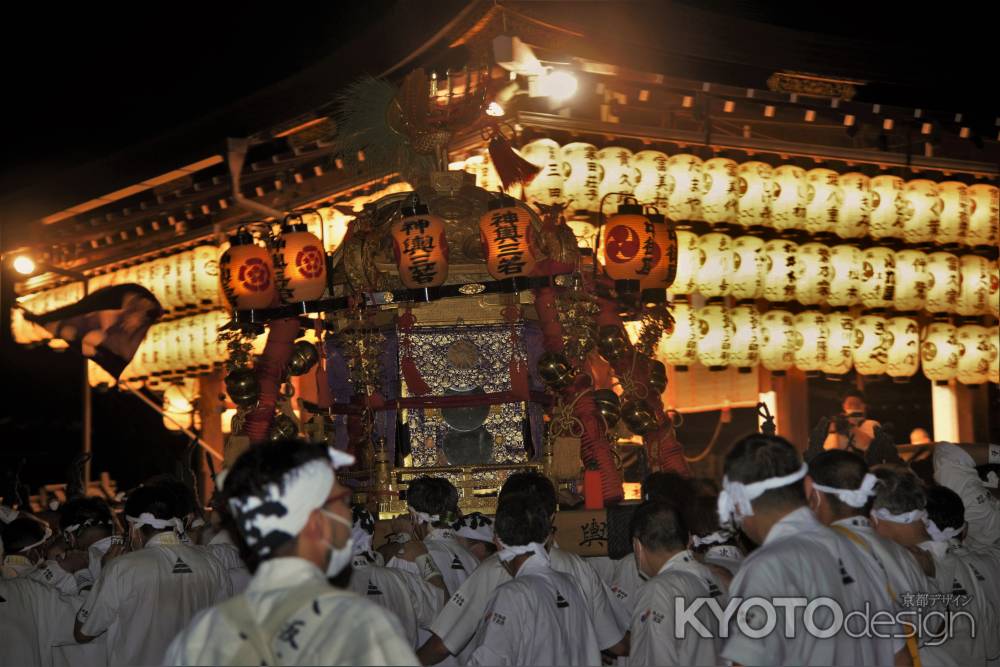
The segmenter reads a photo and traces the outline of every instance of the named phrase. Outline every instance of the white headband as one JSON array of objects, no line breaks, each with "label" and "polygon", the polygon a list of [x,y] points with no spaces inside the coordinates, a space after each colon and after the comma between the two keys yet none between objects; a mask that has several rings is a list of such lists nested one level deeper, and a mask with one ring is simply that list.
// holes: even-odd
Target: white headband
[{"label": "white headband", "polygon": [[872,516],[878,520],[901,524],[911,524],[920,521],[926,521],[927,515],[926,511],[918,509],[902,514],[894,514],[885,508],[878,508],[872,512]]},{"label": "white headband", "polygon": [[814,481],[812,486],[819,491],[837,496],[841,501],[854,508],[862,508],[875,493],[874,488],[879,481],[877,477],[869,473],[864,476],[860,489],[852,490],[840,489],[832,487],[820,485]]},{"label": "white headband", "polygon": [[722,544],[729,541],[732,537],[732,533],[723,529],[721,529],[705,536],[693,536],[693,545],[696,549],[702,546],[717,544]]},{"label": "white headband", "polygon": [[475,512],[468,515],[463,516],[462,519],[452,525],[457,535],[468,539],[486,542],[493,542],[494,535],[493,524],[493,520],[489,517],[478,512]]},{"label": "white headband", "polygon": [[53,533],[51,529],[48,525],[44,525],[44,536],[38,541],[21,549],[20,549],[19,553],[25,553],[36,547],[40,546],[46,542],[51,538]]},{"label": "white headband", "polygon": [[797,472],[785,476],[770,478],[747,484],[729,481],[728,477],[723,477],[723,487],[718,500],[718,510],[720,522],[724,524],[729,522],[737,512],[742,517],[754,515],[751,502],[769,490],[783,487],[801,480],[808,472],[808,465],[804,462]]},{"label": "white headband", "polygon": [[932,540],[936,542],[946,542],[952,539],[959,537],[965,528],[965,524],[958,528],[950,527],[941,530],[932,519],[928,518],[925,521],[925,527]]},{"label": "white headband", "polygon": [[127,522],[139,529],[146,525],[158,530],[164,530],[170,527],[177,532],[183,532],[184,526],[181,519],[174,517],[167,519],[159,519],[149,512],[142,512],[139,517],[126,516]]},{"label": "white headband", "polygon": [[508,546],[498,539],[501,548],[497,555],[502,562],[508,562],[519,556],[532,553],[539,556],[547,562],[549,562],[550,557],[543,544],[534,542],[524,545]]},{"label": "white headband", "polygon": [[436,514],[432,515],[416,510],[412,506],[408,506],[409,513],[418,524],[431,524],[440,522],[440,516]]}]

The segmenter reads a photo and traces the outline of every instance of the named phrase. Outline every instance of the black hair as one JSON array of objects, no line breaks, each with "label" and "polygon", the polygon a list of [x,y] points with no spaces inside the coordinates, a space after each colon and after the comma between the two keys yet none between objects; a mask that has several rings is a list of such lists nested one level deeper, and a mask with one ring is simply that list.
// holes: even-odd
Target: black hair
[{"label": "black hair", "polygon": [[[839,489],[852,490],[860,488],[868,471],[868,466],[864,459],[856,453],[843,450],[828,450],[818,454],[809,463],[809,474],[815,482],[821,485]],[[855,508],[843,503],[836,495],[824,493],[833,511],[838,514],[859,514],[868,515],[866,507]]]},{"label": "black hair", "polygon": [[537,493],[528,491],[521,493],[507,494],[498,505],[494,529],[499,540],[510,546],[517,546],[532,543],[545,543],[551,531],[550,515]]},{"label": "black hair", "polygon": [[[802,462],[799,452],[791,443],[782,437],[759,434],[751,434],[738,441],[726,455],[724,466],[724,474],[731,481],[749,484],[767,479],[786,476],[795,473],[801,468]],[[773,508],[805,505],[804,483],[801,479],[785,486],[766,491],[751,503],[756,508]]]},{"label": "black hair", "polygon": [[694,486],[689,478],[670,471],[660,471],[649,474],[642,483],[642,496],[644,501],[665,502],[678,506],[696,496]]},{"label": "black hair", "polygon": [[938,485],[927,487],[926,494],[928,518],[934,522],[939,529],[953,528],[960,529],[965,525],[965,506],[960,496],[950,488]]},{"label": "black hair", "polygon": [[718,496],[697,496],[681,506],[678,510],[684,523],[691,535],[704,536],[720,530],[718,511]]},{"label": "black hair", "polygon": [[689,536],[688,530],[681,515],[672,504],[654,501],[647,501],[640,505],[633,514],[630,523],[630,537],[637,538],[644,548],[657,552],[672,550],[681,550],[687,547]]},{"label": "black hair", "polygon": [[177,505],[175,501],[175,497],[171,490],[161,486],[141,486],[128,494],[124,509],[126,516],[137,517],[144,513],[148,513],[157,519],[164,519],[179,518]]},{"label": "black hair", "polygon": [[183,518],[190,514],[194,514],[198,511],[196,495],[191,487],[173,475],[164,473],[157,475],[144,481],[143,486],[156,486],[169,491],[172,496],[175,509],[175,516]]},{"label": "black hair", "polygon": [[457,520],[459,516],[458,505],[458,492],[454,485],[446,479],[438,477],[422,476],[410,482],[406,494],[406,502],[417,511],[438,516],[439,520],[434,525],[440,527],[448,525]]},{"label": "black hair", "polygon": [[880,465],[872,468],[872,472],[880,480],[872,505],[873,509],[885,509],[893,514],[903,514],[916,510],[925,510],[927,505],[927,496],[923,485],[919,478],[909,470],[890,465]]},{"label": "black hair", "polygon": [[3,527],[2,536],[4,547],[4,551],[9,554],[18,554],[24,549],[42,540],[45,536],[45,525],[33,519],[25,517],[20,517]]},{"label": "black hair", "polygon": [[78,530],[81,531],[92,527],[96,527],[107,530],[109,534],[113,527],[111,510],[106,501],[100,498],[92,497],[77,497],[70,500],[60,508],[59,527],[64,532],[69,526],[79,526]]},{"label": "black hair", "polygon": [[357,524],[370,535],[374,535],[376,520],[373,514],[367,508],[362,505],[352,505],[352,523]]},{"label": "black hair", "polygon": [[555,488],[549,478],[539,472],[529,471],[511,474],[501,488],[498,498],[498,503],[502,503],[505,497],[522,493],[529,492],[534,494],[550,516],[554,515],[558,506]]}]

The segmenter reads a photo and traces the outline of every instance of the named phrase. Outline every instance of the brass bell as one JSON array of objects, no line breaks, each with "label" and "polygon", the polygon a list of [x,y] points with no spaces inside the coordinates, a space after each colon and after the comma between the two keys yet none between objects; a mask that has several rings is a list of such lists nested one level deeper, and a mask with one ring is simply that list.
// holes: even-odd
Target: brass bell
[{"label": "brass bell", "polygon": [[622,328],[611,325],[606,325],[599,328],[597,344],[598,350],[602,357],[609,361],[614,361],[620,359],[628,350],[629,343]]},{"label": "brass bell", "polygon": [[294,342],[292,353],[287,366],[288,373],[293,376],[300,376],[305,374],[311,370],[319,361],[319,355],[315,345],[307,340],[304,339]]},{"label": "brass bell", "polygon": [[224,380],[227,392],[233,403],[240,407],[251,407],[257,403],[259,396],[259,385],[254,371],[250,369],[236,369],[228,374]]},{"label": "brass bell", "polygon": [[564,355],[560,353],[550,352],[546,352],[539,359],[537,367],[539,375],[546,385],[553,389],[561,389],[569,385],[573,380],[574,376],[574,372],[571,365]]},{"label": "brass bell", "polygon": [[608,429],[612,428],[619,422],[621,415],[621,404],[618,395],[609,389],[594,390],[593,399],[599,413],[604,419]]},{"label": "brass bell", "polygon": [[649,367],[649,378],[648,380],[649,386],[657,394],[662,394],[666,389],[668,382],[665,364],[656,360],[651,360]]},{"label": "brass bell", "polygon": [[275,418],[269,434],[269,441],[275,442],[292,439],[298,437],[298,426],[294,419],[284,414],[278,414]]},{"label": "brass bell", "polygon": [[628,428],[636,435],[644,435],[652,431],[656,428],[656,420],[651,409],[646,401],[633,400],[628,402],[622,407],[621,416]]}]

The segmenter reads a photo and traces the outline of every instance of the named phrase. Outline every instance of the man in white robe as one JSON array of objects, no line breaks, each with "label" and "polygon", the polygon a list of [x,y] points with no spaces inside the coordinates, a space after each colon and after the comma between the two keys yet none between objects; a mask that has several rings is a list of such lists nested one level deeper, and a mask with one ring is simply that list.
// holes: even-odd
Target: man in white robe
[{"label": "man in white robe", "polygon": [[493,519],[479,512],[473,512],[462,517],[451,526],[460,544],[480,562],[484,560],[496,552],[494,542]]},{"label": "man in white robe", "polygon": [[[937,483],[949,488],[960,496],[965,508],[965,519],[968,524],[968,540],[985,545],[1000,545],[1000,501],[985,482],[980,477],[976,469],[976,465],[1000,464],[1000,446],[983,444],[961,447],[948,443],[936,443],[933,449],[934,478]],[[975,545],[970,543],[968,548],[975,549]]]}]

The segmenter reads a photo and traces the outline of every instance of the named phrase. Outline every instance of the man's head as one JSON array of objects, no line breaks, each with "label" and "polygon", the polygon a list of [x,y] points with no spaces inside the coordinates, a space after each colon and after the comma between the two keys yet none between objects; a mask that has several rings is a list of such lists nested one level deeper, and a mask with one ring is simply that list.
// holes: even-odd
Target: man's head
[{"label": "man's head", "polygon": [[23,556],[36,563],[43,560],[46,543],[53,534],[43,522],[25,516],[21,516],[3,527],[2,536],[5,555],[10,556],[18,555]]},{"label": "man's head", "polygon": [[[867,515],[870,497],[860,506],[851,505],[834,492],[816,488],[816,485],[829,489],[835,489],[847,492],[862,489],[869,466],[858,454],[844,450],[827,450],[814,457],[809,463],[809,471],[805,486],[809,505],[819,520],[826,525],[851,516]],[[849,494],[841,494],[849,498]]]},{"label": "man's head", "polygon": [[[737,442],[726,456],[724,467],[725,478],[723,491],[720,495],[720,506],[736,500],[735,494],[726,489],[727,484],[736,483],[745,486],[757,483],[764,483],[771,487],[779,478],[794,477],[800,473],[803,465],[800,455],[793,445],[782,437],[752,434]],[[736,517],[741,527],[750,539],[759,544],[763,542],[773,524],[789,513],[805,505],[804,481],[800,478],[764,491],[758,497],[749,499],[753,514],[748,514],[742,509],[736,506]]]},{"label": "man's head", "polygon": [[141,486],[128,494],[124,509],[126,519],[129,525],[129,536],[133,545],[140,547],[158,533],[179,532],[183,526],[175,496],[172,491],[161,486]]},{"label": "man's head", "polygon": [[929,444],[934,441],[926,429],[918,427],[912,430],[910,436],[910,444],[915,445]]},{"label": "man's head", "polygon": [[113,531],[113,524],[111,510],[107,503],[102,499],[93,497],[79,497],[68,501],[61,509],[60,522],[60,528],[70,548],[85,550],[98,541],[111,536]]},{"label": "man's head", "polygon": [[457,540],[481,562],[491,555],[496,552],[494,537],[493,519],[479,512],[474,512],[463,516],[459,521],[452,525]]},{"label": "man's head", "polygon": [[354,555],[363,555],[370,560],[374,559],[372,552],[372,544],[376,522],[375,516],[368,509],[361,505],[352,505],[352,529],[353,549]]},{"label": "man's head", "polygon": [[336,554],[338,562],[351,537],[352,527],[349,489],[336,484],[329,451],[324,447],[293,440],[252,446],[239,457],[228,474],[223,493],[225,504],[232,515],[237,532],[236,536],[248,566],[254,570],[261,561],[283,556],[295,556],[309,561],[324,571]]},{"label": "man's head", "polygon": [[446,527],[459,518],[458,499],[458,492],[454,485],[446,479],[435,477],[423,476],[411,482],[407,490],[406,499],[411,511],[415,532],[421,533],[418,537],[423,537],[429,526],[440,528]]},{"label": "man's head", "polygon": [[637,567],[647,577],[654,577],[669,559],[686,548],[688,541],[688,530],[679,514],[671,504],[654,501],[646,501],[636,509],[630,521],[630,531]]},{"label": "man's head", "polygon": [[535,494],[550,518],[554,516],[558,508],[556,491],[550,479],[541,473],[531,471],[515,473],[509,476],[502,487],[498,497],[498,503],[502,503],[506,496],[527,492],[531,492]]},{"label": "man's head", "polygon": [[695,490],[691,479],[669,471],[660,471],[649,474],[644,480],[642,486],[642,497],[644,501],[665,502],[678,507],[687,502],[695,496]]},{"label": "man's head", "polygon": [[946,541],[950,539],[956,539],[963,540],[967,532],[964,503],[959,495],[949,488],[938,485],[928,487],[926,491],[928,522],[928,531],[934,541]]},{"label": "man's head", "polygon": [[876,532],[905,546],[913,546],[927,539],[927,533],[922,519],[926,516],[927,497],[923,484],[915,474],[903,468],[882,465],[873,467],[872,472],[879,480],[871,510],[871,515]]},{"label": "man's head", "polygon": [[[530,490],[522,493],[508,494],[499,502],[494,527],[496,545],[501,551],[505,547],[519,547],[533,544],[544,545],[551,532],[550,514],[538,495]],[[505,561],[501,552],[501,561],[511,574],[515,574],[523,562],[529,558],[531,554],[523,554]]]},{"label": "man's head", "polygon": [[850,390],[843,395],[841,406],[843,414],[849,417],[856,416],[859,418],[865,417],[867,413],[867,405],[865,397],[863,393],[857,390]]}]

